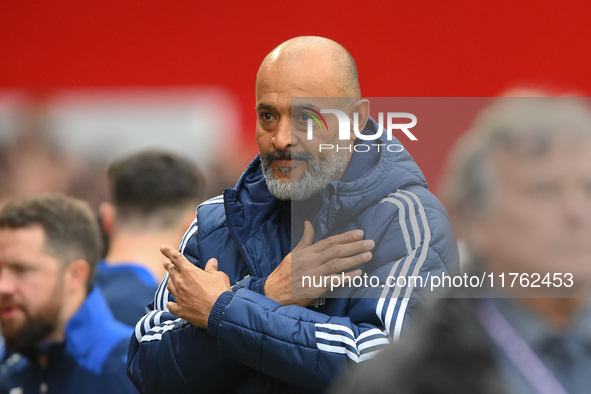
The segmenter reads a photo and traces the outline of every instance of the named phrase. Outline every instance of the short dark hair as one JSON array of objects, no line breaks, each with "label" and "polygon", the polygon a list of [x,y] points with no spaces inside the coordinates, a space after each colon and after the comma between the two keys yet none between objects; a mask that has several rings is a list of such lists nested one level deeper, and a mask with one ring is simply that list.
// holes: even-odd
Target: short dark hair
[{"label": "short dark hair", "polygon": [[90,271],[87,283],[87,292],[91,287],[102,247],[102,243],[99,226],[96,217],[88,204],[84,201],[63,195],[57,194],[44,195],[16,200],[5,206],[0,213],[0,228],[20,229],[39,225],[43,228],[45,235],[45,251],[57,259],[65,267],[71,262],[78,259],[84,259],[89,265]]},{"label": "short dark hair", "polygon": [[149,220],[159,227],[164,228],[170,228],[177,223],[181,212],[191,206],[195,207],[201,200],[204,193],[205,184],[203,176],[194,163],[171,152],[155,150],[141,152],[115,161],[108,170],[108,175],[111,203],[117,208],[117,221],[122,222],[145,222]]}]

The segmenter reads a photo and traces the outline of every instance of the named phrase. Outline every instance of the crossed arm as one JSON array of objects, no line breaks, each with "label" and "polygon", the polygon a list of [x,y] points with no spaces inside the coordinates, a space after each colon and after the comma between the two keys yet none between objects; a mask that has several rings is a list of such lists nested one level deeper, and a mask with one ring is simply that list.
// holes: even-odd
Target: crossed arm
[{"label": "crossed arm", "polygon": [[164,391],[191,392],[197,387],[203,388],[204,392],[218,392],[254,375],[252,369],[267,375],[313,391],[323,391],[347,359],[358,362],[370,357],[389,342],[389,335],[384,328],[384,321],[396,316],[401,303],[389,308],[389,300],[380,303],[375,299],[333,299],[331,305],[338,315],[326,314],[303,308],[323,293],[326,288],[301,289],[301,275],[324,277],[353,269],[345,275],[356,276],[362,272],[355,268],[371,259],[372,240],[363,240],[363,231],[357,230],[330,237],[315,244],[312,226],[307,222],[304,236],[298,245],[264,281],[264,295],[245,288],[231,290],[228,278],[223,272],[217,270],[217,261],[211,259],[203,270],[195,266],[180,253],[167,246],[162,247],[168,274],[163,286],[167,286],[171,294],[166,305],[161,304],[137,323],[135,336],[130,346],[128,373],[141,392],[155,393]]},{"label": "crossed arm", "polygon": [[[302,288],[302,276],[321,277],[331,276],[354,268],[371,260],[372,256],[370,251],[375,245],[372,240],[363,240],[363,230],[354,230],[313,243],[314,231],[311,223],[306,222],[303,237],[294,250],[286,256],[280,264],[269,276],[265,282],[265,296],[284,306],[291,305],[307,306],[328,289],[324,287]],[[198,327],[207,328],[211,310],[221,294],[232,289],[227,274],[218,270],[218,263],[216,259],[210,259],[203,270],[190,263],[183,254],[164,244],[160,250],[166,258],[163,264],[169,274],[168,289],[177,302],[168,302],[167,307],[170,312]],[[361,275],[360,268],[343,274],[352,278]],[[293,293],[306,297],[292,298]]]}]

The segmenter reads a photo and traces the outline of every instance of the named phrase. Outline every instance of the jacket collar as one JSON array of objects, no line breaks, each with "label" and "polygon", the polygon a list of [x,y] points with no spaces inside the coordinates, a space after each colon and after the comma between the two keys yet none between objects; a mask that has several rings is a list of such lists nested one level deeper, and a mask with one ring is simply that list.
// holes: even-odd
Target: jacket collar
[{"label": "jacket collar", "polygon": [[[115,320],[98,286],[94,286],[83,304],[66,325],[65,331],[67,351],[73,356],[77,363],[94,372],[99,373],[102,368],[103,364],[115,345],[123,339],[128,338],[134,329]],[[97,346],[100,342],[101,346]]]},{"label": "jacket collar", "polygon": [[[362,143],[370,147],[367,152],[360,150],[354,152],[345,173],[340,181],[333,181],[328,184],[322,196],[323,202],[322,207],[317,216],[314,225],[318,230],[316,234],[316,240],[323,238],[329,234],[336,228],[345,224],[368,208],[377,204],[385,197],[399,189],[415,185],[427,188],[427,184],[423,174],[406,149],[397,152],[402,144],[395,137],[390,141],[381,138],[374,141],[365,142],[357,139],[356,143]],[[368,123],[362,134],[375,134],[380,126],[370,117]]]}]

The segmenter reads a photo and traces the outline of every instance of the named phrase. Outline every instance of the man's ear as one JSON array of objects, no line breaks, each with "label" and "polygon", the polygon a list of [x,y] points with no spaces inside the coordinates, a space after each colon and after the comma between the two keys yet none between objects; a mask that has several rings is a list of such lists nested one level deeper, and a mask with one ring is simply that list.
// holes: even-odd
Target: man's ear
[{"label": "man's ear", "polygon": [[112,235],[113,230],[116,212],[116,208],[112,204],[108,202],[104,202],[100,204],[99,210],[99,214],[101,219],[101,224],[103,228],[103,232],[108,236]]},{"label": "man's ear", "polygon": [[85,260],[81,259],[77,259],[70,263],[66,270],[66,287],[71,290],[77,290],[80,288],[86,288],[86,284],[90,273],[90,266]]},{"label": "man's ear", "polygon": [[366,99],[362,99],[355,102],[350,108],[348,113],[351,123],[350,137],[352,142],[357,138],[353,130],[354,126],[354,113],[358,113],[358,128],[359,132],[363,131],[368,121],[370,112],[370,101]]}]

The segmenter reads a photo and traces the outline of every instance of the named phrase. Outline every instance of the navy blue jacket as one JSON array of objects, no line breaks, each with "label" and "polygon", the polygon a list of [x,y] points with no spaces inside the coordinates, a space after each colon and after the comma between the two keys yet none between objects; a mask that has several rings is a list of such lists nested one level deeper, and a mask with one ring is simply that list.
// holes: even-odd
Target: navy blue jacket
[{"label": "navy blue jacket", "polygon": [[[128,374],[141,392],[153,393],[170,392],[284,392],[321,391],[329,385],[336,373],[348,360],[355,363],[368,359],[405,330],[420,302],[420,298],[410,295],[420,289],[387,287],[373,298],[364,298],[368,289],[348,289],[341,298],[327,298],[308,307],[284,306],[264,296],[264,281],[291,250],[291,218],[287,208],[268,191],[257,157],[247,169],[234,189],[227,189],[223,196],[207,201],[197,208],[197,217],[183,238],[180,249],[191,262],[202,268],[210,258],[217,258],[220,269],[229,276],[234,289],[219,296],[210,315],[207,332],[167,312],[166,302],[173,299],[166,289],[167,276],[160,285],[150,311],[136,326],[128,358]],[[458,270],[457,246],[449,218],[443,206],[427,189],[423,175],[407,152],[387,152],[384,145],[379,153],[374,145],[372,152],[354,153],[342,180],[330,182],[322,195],[319,209],[313,220],[316,240],[357,228],[364,229],[364,237],[376,241],[372,260],[364,265],[363,272],[377,277],[383,285],[387,276],[456,274]],[[371,119],[367,129],[374,134],[378,125]],[[389,142],[377,140],[373,144]]]},{"label": "navy blue jacket", "polygon": [[150,303],[158,286],[158,281],[151,272],[141,265],[131,262],[125,264],[109,265],[102,259],[97,266],[95,282],[99,287],[112,312],[115,319],[133,327],[141,317],[145,315],[146,311],[146,305]]},{"label": "navy blue jacket", "polygon": [[83,304],[66,325],[65,334],[66,342],[42,344],[39,350],[47,356],[47,367],[42,369],[30,360],[16,353],[7,358],[0,367],[0,394],[15,392],[10,390],[20,387],[23,394],[44,392],[39,388],[46,387],[48,393],[64,394],[71,393],[99,394],[112,393],[136,393],[135,389],[125,374],[126,355],[128,340],[132,328],[119,322],[114,319],[99,289],[95,286]]}]

